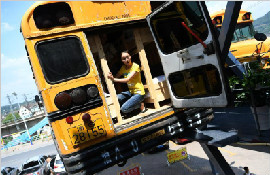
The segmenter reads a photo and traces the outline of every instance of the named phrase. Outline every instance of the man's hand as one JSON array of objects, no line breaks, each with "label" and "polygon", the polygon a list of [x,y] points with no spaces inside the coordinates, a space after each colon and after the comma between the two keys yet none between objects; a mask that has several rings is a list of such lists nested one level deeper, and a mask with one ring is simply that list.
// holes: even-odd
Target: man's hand
[{"label": "man's hand", "polygon": [[110,71],[107,76],[107,77],[113,81],[114,81],[114,77]]}]

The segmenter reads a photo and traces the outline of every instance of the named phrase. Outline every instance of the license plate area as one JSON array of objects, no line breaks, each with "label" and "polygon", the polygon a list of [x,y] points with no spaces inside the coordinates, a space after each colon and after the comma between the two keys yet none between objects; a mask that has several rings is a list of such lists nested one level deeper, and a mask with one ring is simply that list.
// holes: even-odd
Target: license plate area
[{"label": "license plate area", "polygon": [[71,141],[73,145],[77,145],[85,142],[91,140],[95,139],[99,137],[107,135],[103,121],[101,118],[99,118],[92,122],[96,125],[92,126],[91,127],[91,123],[85,124],[81,124],[79,125],[68,129],[68,131]]}]

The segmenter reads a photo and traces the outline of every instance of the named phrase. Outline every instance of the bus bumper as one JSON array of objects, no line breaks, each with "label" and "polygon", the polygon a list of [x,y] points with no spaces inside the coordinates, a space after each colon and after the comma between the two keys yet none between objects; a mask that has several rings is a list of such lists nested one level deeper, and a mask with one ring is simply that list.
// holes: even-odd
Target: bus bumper
[{"label": "bus bumper", "polygon": [[[193,115],[198,114],[198,111],[194,110],[192,114],[186,115],[183,111],[175,113],[167,118],[154,122],[150,124],[129,132],[120,136],[117,136],[111,139],[88,148],[68,155],[60,155],[63,159],[64,164],[68,174],[85,175],[93,174],[130,158],[137,155],[165,142],[174,138],[184,136],[184,133],[191,132],[195,129],[190,127],[190,126],[186,119]],[[212,109],[209,113],[209,109],[204,109],[199,112],[205,119],[211,115],[212,115]],[[202,123],[201,125],[204,125],[209,122]]]}]

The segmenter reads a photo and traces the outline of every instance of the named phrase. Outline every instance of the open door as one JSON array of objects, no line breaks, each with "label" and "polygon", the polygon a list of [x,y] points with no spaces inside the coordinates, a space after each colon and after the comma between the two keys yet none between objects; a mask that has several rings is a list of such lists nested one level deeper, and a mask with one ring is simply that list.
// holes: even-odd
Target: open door
[{"label": "open door", "polygon": [[203,8],[202,2],[185,1],[171,2],[166,3],[147,17],[147,20],[156,43],[161,59],[170,93],[173,104],[173,106],[177,108],[188,107],[223,107],[227,105],[227,101],[226,89],[224,85],[224,79],[221,64],[225,65],[219,61],[220,53],[219,45],[216,47],[217,39],[213,37],[213,27],[211,31],[209,28],[213,26],[208,18],[208,13],[206,8]]}]

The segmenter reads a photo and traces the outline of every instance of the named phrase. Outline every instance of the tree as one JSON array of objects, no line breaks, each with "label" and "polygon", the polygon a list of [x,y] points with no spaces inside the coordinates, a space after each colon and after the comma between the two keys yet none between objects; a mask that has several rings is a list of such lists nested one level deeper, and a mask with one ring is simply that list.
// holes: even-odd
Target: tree
[{"label": "tree", "polygon": [[9,113],[2,121],[3,124],[6,124],[14,121],[14,116],[16,117],[16,120],[21,120],[21,116],[20,118],[19,113],[15,113],[14,115],[13,117],[12,113]]}]

